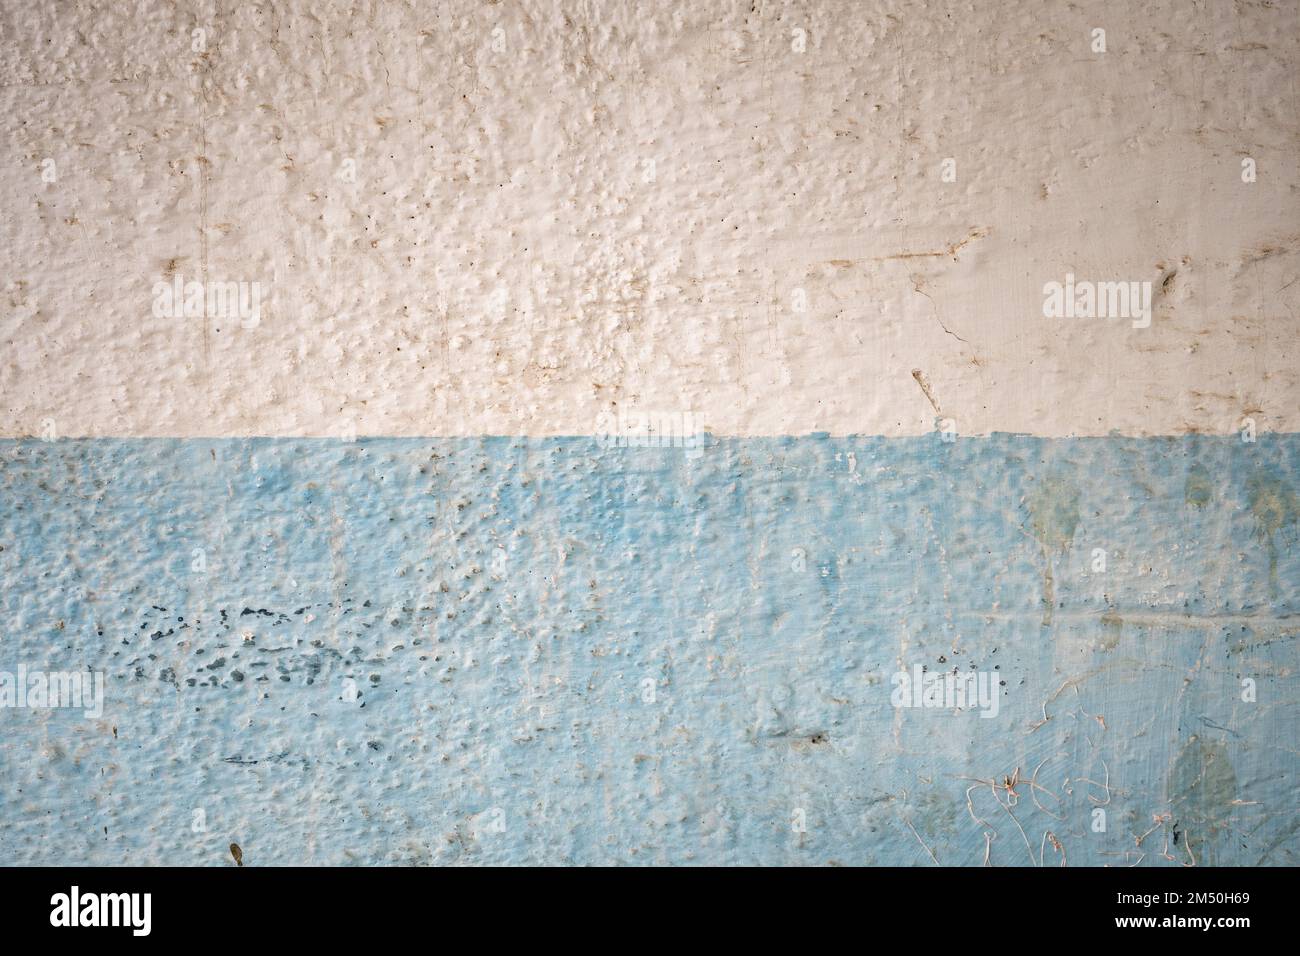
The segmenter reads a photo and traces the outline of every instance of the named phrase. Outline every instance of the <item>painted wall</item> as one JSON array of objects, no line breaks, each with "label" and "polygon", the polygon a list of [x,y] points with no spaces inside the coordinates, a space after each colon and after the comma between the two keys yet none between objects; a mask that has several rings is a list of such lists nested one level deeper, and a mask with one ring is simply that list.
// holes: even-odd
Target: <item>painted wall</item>
[{"label": "painted wall", "polygon": [[[0,706],[0,742],[0,853],[11,862],[236,864],[313,863],[721,863],[963,865],[1295,864],[1300,455],[1297,5],[1162,3],[1096,11],[1070,4],[708,3],[286,3],[13,3],[0,12],[0,282]],[[1068,281],[1149,287],[1146,315],[1054,317],[1045,286]],[[80,670],[103,677],[102,707],[48,707],[27,680]],[[926,701],[936,676],[956,673],[972,698]]]}]

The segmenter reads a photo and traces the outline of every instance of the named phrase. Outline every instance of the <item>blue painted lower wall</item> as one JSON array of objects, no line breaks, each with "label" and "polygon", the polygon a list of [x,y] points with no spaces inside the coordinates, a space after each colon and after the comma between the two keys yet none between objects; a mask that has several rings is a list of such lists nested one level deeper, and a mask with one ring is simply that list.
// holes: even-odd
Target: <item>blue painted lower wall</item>
[{"label": "blue painted lower wall", "polygon": [[[232,841],[248,864],[702,863],[968,865],[1293,864],[1297,863],[1297,614],[1300,435],[1263,435],[1252,444],[1236,438],[1122,439],[709,439],[700,449],[611,447],[593,438],[11,441],[0,443],[0,671],[102,671],[103,714],[26,706],[0,709],[0,852],[7,863],[232,864]],[[988,674],[998,706],[894,707],[894,673]]]}]

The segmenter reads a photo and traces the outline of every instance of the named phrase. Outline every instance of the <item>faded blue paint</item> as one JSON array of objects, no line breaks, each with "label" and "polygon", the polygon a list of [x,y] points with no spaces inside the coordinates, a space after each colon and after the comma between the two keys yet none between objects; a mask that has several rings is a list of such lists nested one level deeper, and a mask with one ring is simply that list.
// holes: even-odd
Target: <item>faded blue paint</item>
[{"label": "faded blue paint", "polygon": [[[102,720],[71,711],[0,710],[0,852],[8,863],[231,863],[228,844],[240,843],[246,863],[594,863],[981,864],[1060,863],[1080,864],[1297,863],[1296,542],[1300,436],[1263,435],[1252,445],[1235,439],[823,438],[711,440],[692,461],[682,449],[606,448],[594,439],[102,440],[0,442],[1,670],[102,668],[109,688]],[[889,674],[915,664],[994,671],[1005,681],[998,717],[891,707]],[[1043,788],[996,789],[1017,771]],[[1242,678],[1257,680],[1258,701],[1243,702]],[[344,700],[345,677],[360,684],[360,700]],[[1098,806],[1107,812],[1105,833],[1090,830]],[[1094,548],[1106,550],[1106,572],[1093,572]]]}]

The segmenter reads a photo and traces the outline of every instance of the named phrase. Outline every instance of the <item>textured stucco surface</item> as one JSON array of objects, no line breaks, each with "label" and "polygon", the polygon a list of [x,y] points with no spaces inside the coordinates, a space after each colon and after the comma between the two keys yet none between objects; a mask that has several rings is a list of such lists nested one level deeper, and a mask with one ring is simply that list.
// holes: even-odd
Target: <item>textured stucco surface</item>
[{"label": "textured stucco surface", "polygon": [[[469,3],[56,3],[6,1],[1,16],[1,322],[4,435],[39,435],[50,418],[61,435],[592,434],[597,416],[617,405],[696,410],[713,434],[918,434],[931,430],[935,413],[910,377],[919,368],[961,433],[1130,434],[1230,433],[1244,415],[1271,430],[1300,431],[1297,379],[1298,124],[1296,81],[1300,10],[1294,2],[1014,3]],[[1152,281],[1158,288],[1153,326],[1043,320],[1041,287],[1069,272],[1094,280]],[[269,300],[258,328],[151,316],[151,284],[169,275],[263,283]],[[1092,28],[1106,29],[1106,53],[1090,51]],[[1241,182],[1245,157],[1257,162],[1257,181]],[[957,182],[942,181],[943,159],[955,159]],[[43,160],[55,160],[58,182],[42,181]]]},{"label": "textured stucco surface", "polygon": [[[949,445],[935,436],[909,439],[732,439],[706,445],[693,460],[677,450],[604,448],[591,439],[80,441],[3,445],[2,667],[105,670],[107,706],[99,721],[66,712],[3,712],[0,850],[9,861],[230,863],[226,845],[237,841],[247,864],[425,862],[929,863],[960,864],[994,864],[1295,864],[1297,499],[1300,441],[1269,435],[1251,447],[1232,439],[965,439]],[[998,716],[891,707],[889,674],[913,666],[989,670],[1002,680]],[[977,780],[1002,782],[1020,769],[1019,801]],[[1106,572],[1093,571],[1092,548],[1108,550]],[[1257,681],[1256,700],[1242,702],[1242,677]],[[1106,832],[1091,831],[1097,806],[1107,811]],[[208,829],[191,832],[199,808]]]},{"label": "textured stucco surface", "polygon": [[[1300,4],[1288,2],[715,2],[61,2],[0,3],[0,673],[92,669],[106,676],[104,713],[0,707],[0,853],[8,862],[236,865],[307,863],[1296,864],[1297,588],[1300,584],[1300,100]],[[895,708],[890,675],[915,666],[998,675],[999,710]],[[1044,317],[1044,287],[1065,278],[1152,283],[1152,320]],[[156,282],[257,283],[258,320],[158,313]],[[670,447],[622,447],[605,433],[651,416]]]}]

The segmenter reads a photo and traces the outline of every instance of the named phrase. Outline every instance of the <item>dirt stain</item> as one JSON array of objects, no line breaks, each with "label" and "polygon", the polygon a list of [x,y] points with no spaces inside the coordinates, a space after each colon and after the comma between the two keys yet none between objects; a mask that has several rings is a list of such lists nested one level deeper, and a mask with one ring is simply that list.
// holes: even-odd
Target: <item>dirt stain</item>
[{"label": "dirt stain", "polygon": [[1169,775],[1167,786],[1174,815],[1179,827],[1186,832],[1187,848],[1198,865],[1215,865],[1220,834],[1226,830],[1237,794],[1237,779],[1225,746],[1219,742],[1203,740],[1195,735],[1187,740]]},{"label": "dirt stain", "polygon": [[1101,617],[1101,622],[1103,629],[1103,634],[1099,649],[1105,651],[1110,651],[1118,647],[1122,636],[1123,618],[1112,612],[1108,612]]},{"label": "dirt stain", "polygon": [[932,406],[937,414],[942,414],[940,406],[936,398],[932,387],[928,379],[921,369],[913,369],[911,373],[914,379],[922,390],[925,396]]},{"label": "dirt stain", "polygon": [[1028,531],[1039,543],[1043,552],[1044,563],[1043,586],[1044,626],[1051,626],[1055,602],[1053,562],[1055,555],[1065,553],[1072,543],[1079,519],[1079,487],[1065,479],[1049,478],[1036,485],[1026,497],[1026,504],[1029,514]]},{"label": "dirt stain", "polygon": [[1251,476],[1247,484],[1247,500],[1255,522],[1255,537],[1267,547],[1269,560],[1269,581],[1273,596],[1278,596],[1277,565],[1278,555],[1277,538],[1280,533],[1295,526],[1300,515],[1300,504],[1293,489],[1276,475],[1260,471]]},{"label": "dirt stain", "polygon": [[1195,464],[1189,468],[1185,481],[1184,495],[1186,504],[1197,509],[1203,508],[1214,498],[1214,488],[1208,471],[1203,465]]}]

